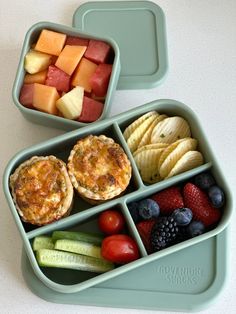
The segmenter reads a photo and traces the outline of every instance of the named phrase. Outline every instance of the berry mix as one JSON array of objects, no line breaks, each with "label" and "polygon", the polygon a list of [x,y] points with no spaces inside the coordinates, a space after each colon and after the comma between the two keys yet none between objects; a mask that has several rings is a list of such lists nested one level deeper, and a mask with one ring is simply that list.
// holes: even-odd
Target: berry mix
[{"label": "berry mix", "polygon": [[214,228],[222,217],[222,208],[225,203],[225,198],[224,191],[217,184],[214,178],[210,172],[205,172],[195,176],[191,181],[185,183],[181,186],[174,186],[161,191],[145,199],[128,204],[128,208],[136,226],[145,247],[149,254],[163,249],[172,245],[197,236]]}]

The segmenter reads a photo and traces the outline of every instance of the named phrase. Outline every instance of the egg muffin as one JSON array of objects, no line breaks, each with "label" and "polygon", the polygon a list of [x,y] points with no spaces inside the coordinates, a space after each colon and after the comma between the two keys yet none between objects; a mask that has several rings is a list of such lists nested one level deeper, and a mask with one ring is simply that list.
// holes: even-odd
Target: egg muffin
[{"label": "egg muffin", "polygon": [[73,186],[70,180],[65,163],[54,156],[34,156],[20,165],[10,177],[10,186],[12,194],[18,213],[23,221],[37,226],[45,225],[60,219],[65,216],[69,215],[72,206],[73,198]]},{"label": "egg muffin", "polygon": [[93,204],[106,201],[120,195],[127,187],[130,181],[132,170],[130,162],[122,147],[111,138],[107,137],[104,135],[96,136],[90,135],[79,140],[73,148],[68,159],[68,170],[71,181],[74,187],[78,192],[82,198]]}]

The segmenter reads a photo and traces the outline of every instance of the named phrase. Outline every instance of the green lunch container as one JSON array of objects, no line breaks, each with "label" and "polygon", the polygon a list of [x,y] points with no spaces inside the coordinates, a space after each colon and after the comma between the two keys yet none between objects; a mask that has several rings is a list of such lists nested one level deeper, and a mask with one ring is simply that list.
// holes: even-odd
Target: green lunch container
[{"label": "green lunch container", "polygon": [[115,91],[120,71],[120,64],[119,49],[116,43],[111,39],[105,38],[98,36],[94,36],[85,32],[79,31],[74,28],[53,23],[47,22],[39,22],[31,27],[28,31],[25,37],[19,63],[15,80],[13,87],[12,94],[14,103],[21,112],[25,118],[34,123],[57,128],[65,130],[72,130],[89,124],[72,120],[66,119],[62,117],[46,113],[33,109],[27,108],[20,103],[19,100],[20,91],[23,83],[25,73],[24,66],[24,57],[30,49],[31,45],[35,43],[42,29],[46,29],[51,30],[63,33],[72,36],[77,36],[81,38],[84,38],[101,40],[109,44],[112,48],[114,52],[114,57],[113,66],[103,111],[99,119],[102,119],[106,116]]},{"label": "green lunch container", "polygon": [[[38,279],[50,289],[62,293],[75,293],[103,282],[107,280],[153,262],[159,260],[163,257],[218,235],[228,225],[233,208],[232,197],[224,177],[219,167],[205,135],[199,122],[192,110],[182,103],[172,100],[157,100],[105,120],[96,122],[79,130],[75,130],[31,147],[20,152],[11,160],[5,170],[3,184],[5,195],[22,238],[27,256],[34,272]],[[30,227],[22,222],[19,216],[13,201],[9,187],[9,178],[19,164],[33,156],[38,155],[54,155],[66,162],[70,152],[78,139],[90,134],[97,135],[103,134],[113,138],[115,141],[121,145],[129,158],[132,166],[132,177],[129,185],[125,193],[117,198],[98,205],[90,205],[78,197],[75,200],[71,215],[58,221],[42,227]],[[220,222],[215,228],[196,237],[171,246],[155,253],[148,254],[144,246],[128,209],[128,204],[133,201],[137,201],[148,197],[159,191],[177,184],[182,184],[192,179],[194,175],[198,174],[206,170],[210,170],[225,192],[226,202]],[[125,265],[121,265],[112,270],[102,274],[97,274],[86,272],[70,270],[62,270],[58,271],[52,268],[40,268],[36,260],[35,255],[32,249],[32,242],[35,237],[41,235],[50,235],[53,231],[60,230],[74,230],[92,232],[99,232],[97,223],[98,215],[104,211],[111,208],[115,208],[121,211],[126,221],[126,232],[134,238],[138,246],[140,254],[140,258]],[[193,169],[160,182],[148,185],[143,183],[133,157],[123,136],[124,129],[133,121],[145,113],[153,110],[172,116],[178,115],[186,119],[191,127],[192,136],[198,140],[198,148],[202,153],[204,157],[204,164]]]},{"label": "green lunch container", "polygon": [[114,54],[113,68],[110,80],[102,114],[98,120],[101,120],[108,115],[114,94],[117,89],[146,89],[161,84],[166,75],[168,66],[167,55],[165,21],[164,13],[160,7],[153,3],[148,1],[113,1],[108,2],[89,2],[82,5],[77,9],[73,17],[73,27],[66,26],[48,22],[43,22],[33,25],[28,31],[25,37],[18,67],[12,93],[13,101],[25,118],[35,123],[65,130],[73,130],[89,124],[68,119],[24,107],[19,101],[19,97],[25,74],[24,65],[24,57],[29,50],[32,44],[36,42],[40,32],[44,28],[69,35],[84,38],[101,40],[106,42],[112,47]]}]

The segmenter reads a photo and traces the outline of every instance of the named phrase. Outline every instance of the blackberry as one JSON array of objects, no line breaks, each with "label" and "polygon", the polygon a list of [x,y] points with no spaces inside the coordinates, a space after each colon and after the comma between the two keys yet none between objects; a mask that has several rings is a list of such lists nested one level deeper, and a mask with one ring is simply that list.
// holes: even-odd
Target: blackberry
[{"label": "blackberry", "polygon": [[174,241],[174,244],[177,244],[189,239],[190,237],[189,232],[188,234],[187,226],[178,226],[179,230],[177,235]]},{"label": "blackberry", "polygon": [[179,229],[175,220],[174,217],[169,216],[169,217],[164,216],[159,218],[155,225],[153,226],[151,234],[151,242],[152,248],[154,252],[157,251],[161,250],[169,246],[173,243],[177,237]]}]

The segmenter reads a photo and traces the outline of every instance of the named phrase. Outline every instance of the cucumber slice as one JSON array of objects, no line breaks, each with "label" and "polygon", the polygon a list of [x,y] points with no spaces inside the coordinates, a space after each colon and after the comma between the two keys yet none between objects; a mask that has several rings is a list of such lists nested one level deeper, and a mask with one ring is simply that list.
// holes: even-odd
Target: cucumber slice
[{"label": "cucumber slice", "polygon": [[94,244],[99,245],[102,243],[103,237],[102,235],[89,233],[72,231],[54,231],[52,235],[52,238],[54,242],[57,240],[61,239],[65,239],[76,240]]},{"label": "cucumber slice", "polygon": [[50,267],[63,268],[79,270],[92,272],[101,273],[114,269],[114,264],[103,259],[100,259],[88,256],[81,255],[73,253],[66,252],[54,250],[45,249],[41,249],[36,252],[36,256],[39,266],[44,267]]},{"label": "cucumber slice", "polygon": [[101,247],[95,245],[91,243],[88,243],[80,241],[71,240],[65,239],[60,239],[62,240],[58,240],[55,242],[54,249],[64,251],[75,253],[88,256],[99,258],[101,259],[102,258],[101,253]]},{"label": "cucumber slice", "polygon": [[36,251],[40,249],[52,249],[54,248],[54,244],[51,237],[45,236],[39,236],[34,238],[32,246],[34,252],[35,251]]}]

